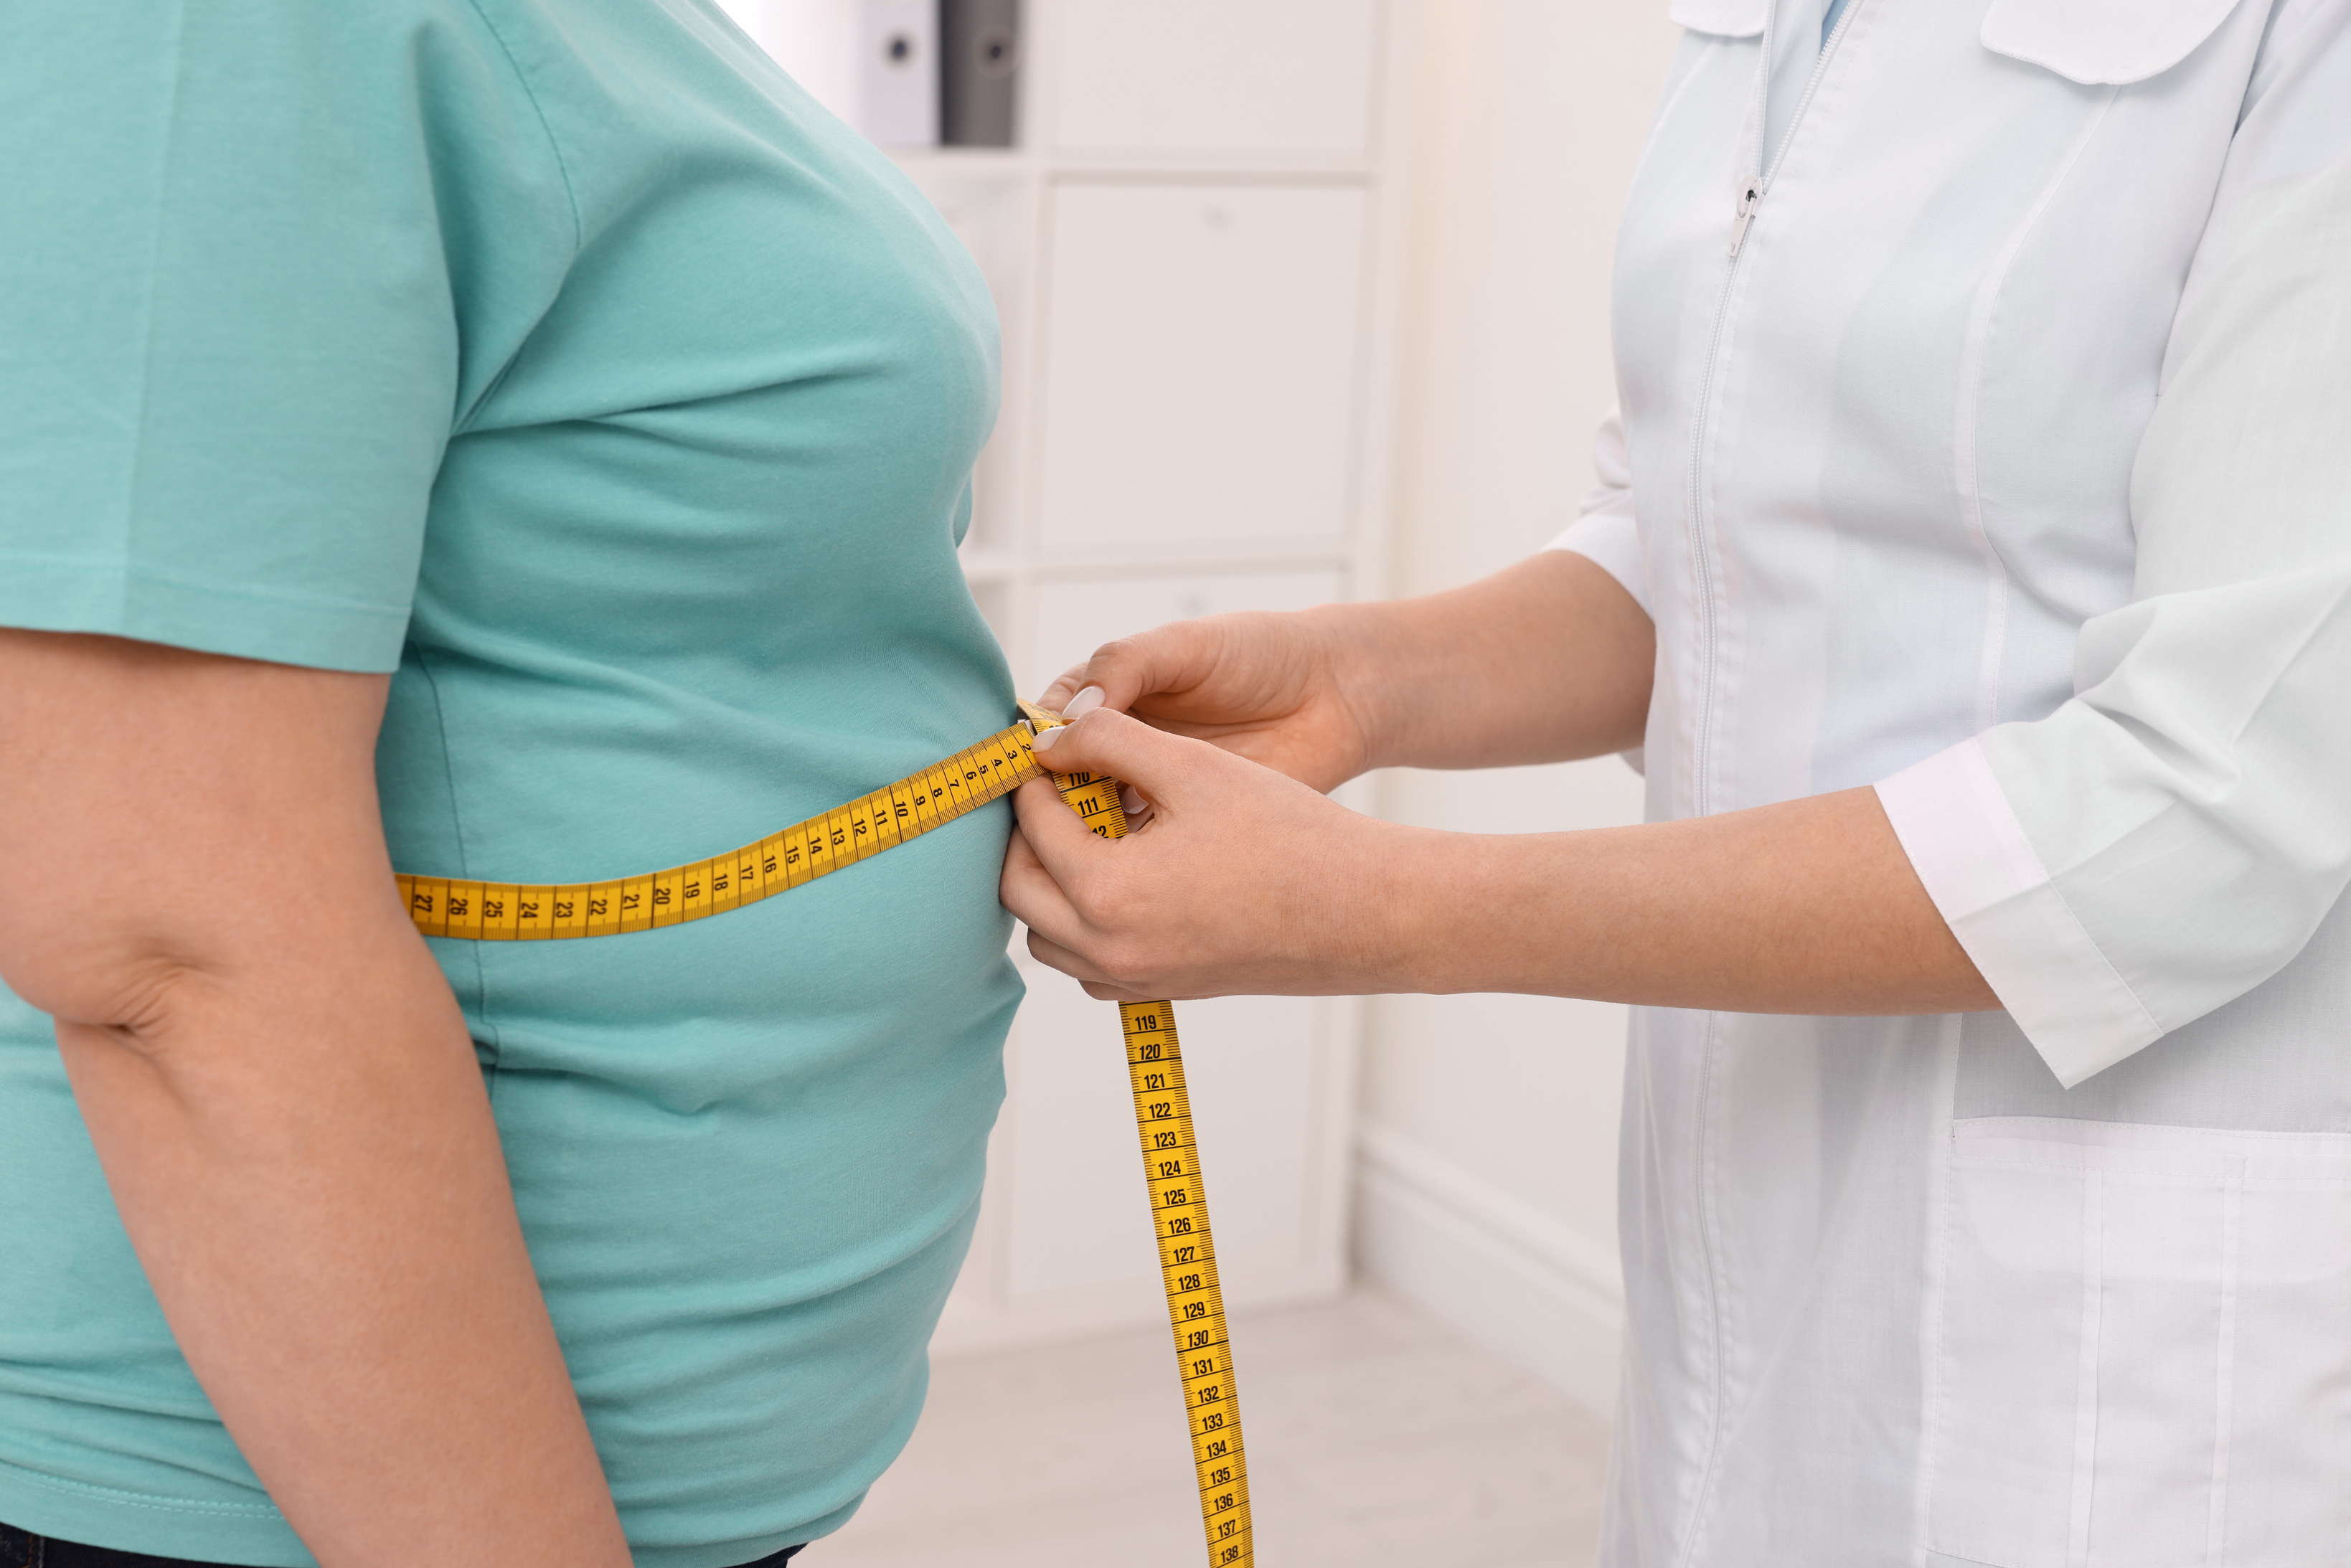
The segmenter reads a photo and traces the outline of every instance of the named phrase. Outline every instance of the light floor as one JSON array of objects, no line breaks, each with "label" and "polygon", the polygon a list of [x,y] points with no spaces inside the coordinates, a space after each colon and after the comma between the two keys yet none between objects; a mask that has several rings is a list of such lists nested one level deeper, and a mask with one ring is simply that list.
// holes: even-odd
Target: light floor
[{"label": "light floor", "polygon": [[[1606,1444],[1605,1426],[1527,1375],[1456,1339],[1392,1298],[1362,1289],[1332,1303],[1235,1315],[1234,1333],[1262,1568],[1580,1568],[1593,1561]],[[940,1362],[926,1409],[908,1449],[846,1528],[799,1559],[816,1568],[1197,1568],[1207,1562],[1191,1483],[1186,1420],[1165,1328]]]}]

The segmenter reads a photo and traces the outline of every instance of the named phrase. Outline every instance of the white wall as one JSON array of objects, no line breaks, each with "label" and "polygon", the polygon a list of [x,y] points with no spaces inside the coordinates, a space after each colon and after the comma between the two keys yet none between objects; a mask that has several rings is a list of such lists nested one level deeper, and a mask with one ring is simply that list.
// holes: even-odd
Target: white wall
[{"label": "white wall", "polygon": [[[1480,577],[1538,548],[1574,516],[1576,499],[1593,484],[1589,434],[1613,397],[1606,298],[1615,223],[1675,37],[1661,0],[1433,0],[1422,9],[1411,264],[1392,592],[1426,592]],[[1624,1009],[1532,997],[1379,998],[1369,1006],[1355,1243],[1361,1270],[1600,1410],[1611,1397],[1622,1296],[1615,1266],[1614,1166]],[[1468,774],[1398,771],[1381,780],[1382,814],[1430,826],[1480,831],[1549,831],[1638,821],[1639,780],[1620,760]]]},{"label": "white wall", "polygon": [[781,65],[803,89],[838,116],[855,123],[858,113],[859,16],[856,0],[716,0],[737,24]]}]

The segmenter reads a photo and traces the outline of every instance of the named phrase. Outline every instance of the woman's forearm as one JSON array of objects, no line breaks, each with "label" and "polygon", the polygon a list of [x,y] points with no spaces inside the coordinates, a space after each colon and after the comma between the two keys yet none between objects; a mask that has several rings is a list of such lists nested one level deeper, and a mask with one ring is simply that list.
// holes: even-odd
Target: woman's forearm
[{"label": "woman's forearm", "polygon": [[1654,662],[1654,627],[1640,605],[1603,568],[1578,553],[1550,549],[1458,590],[1401,601],[1328,606],[1308,613],[1327,624],[1340,681],[1365,718],[1373,765],[1462,768],[1558,761],[1607,754],[1640,746],[1649,702]]},{"label": "woman's forearm", "polygon": [[[1031,951],[1102,996],[1132,999],[1240,993],[1514,991],[1729,1010],[1843,1014],[1929,1013],[1999,1005],[1921,886],[1872,790],[1852,790],[1698,821],[1574,833],[1499,836],[1437,832],[1371,821],[1301,787],[1347,772],[1321,759],[1344,751],[1350,766],[1482,767],[1570,758],[1638,745],[1649,697],[1655,632],[1640,606],[1594,562],[1568,552],[1547,552],[1459,591],[1405,601],[1324,607],[1300,617],[1181,623],[1114,645],[1061,684],[1099,675],[1115,706],[1137,694],[1204,691],[1241,712],[1260,690],[1281,693],[1269,740],[1225,733],[1214,703],[1195,703],[1189,738],[1104,710],[1038,739],[1052,768],[1106,771],[1154,803],[1148,825],[1114,846],[1078,827],[1042,784],[1026,788],[1002,884],[1005,904],[1031,925]],[[1293,710],[1352,744],[1281,749]],[[1316,690],[1318,678],[1335,700],[1293,704],[1289,688]]]},{"label": "woman's forearm", "polygon": [[383,844],[371,766],[383,678],[299,670],[87,637],[5,632],[0,643],[0,976],[56,1019],[59,1048],[125,1227],[183,1354],[270,1495],[327,1568],[442,1563],[501,1568],[621,1568],[629,1555],[529,1263],[468,1030],[444,977],[401,906]]},{"label": "woman's forearm", "polygon": [[1397,968],[1415,990],[1532,992],[1705,1009],[1822,1014],[1914,1014],[1991,1009],[2000,1005],[1928,896],[1871,789],[1858,789],[1720,816],[1635,827],[1542,835],[1473,835],[1405,831],[1411,846],[1389,874],[1410,894],[1396,900],[1392,942]]},{"label": "woman's forearm", "polygon": [[330,967],[259,958],[230,974],[179,971],[121,1023],[58,1022],[59,1046],[122,1218],[183,1354],[272,1498],[328,1568],[397,1563],[624,1564],[628,1557],[523,1245],[472,1043],[435,965],[376,940]]}]

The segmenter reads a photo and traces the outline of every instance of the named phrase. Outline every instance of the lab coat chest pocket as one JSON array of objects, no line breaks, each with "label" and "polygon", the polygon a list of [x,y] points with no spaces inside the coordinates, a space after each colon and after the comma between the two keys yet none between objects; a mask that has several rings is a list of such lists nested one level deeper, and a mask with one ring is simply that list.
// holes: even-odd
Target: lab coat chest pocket
[{"label": "lab coat chest pocket", "polygon": [[2351,1535],[2351,1134],[2275,1134],[2026,1118],[1961,1120],[1950,1144],[1929,1331],[1933,1357],[1925,1449],[1927,1550],[2002,1568],[2295,1568],[2340,1562]]},{"label": "lab coat chest pocket", "polygon": [[2083,85],[2125,85],[2150,78],[2179,63],[2219,27],[2239,0],[1992,0],[1980,30],[1981,44],[1993,52],[2043,68]]}]

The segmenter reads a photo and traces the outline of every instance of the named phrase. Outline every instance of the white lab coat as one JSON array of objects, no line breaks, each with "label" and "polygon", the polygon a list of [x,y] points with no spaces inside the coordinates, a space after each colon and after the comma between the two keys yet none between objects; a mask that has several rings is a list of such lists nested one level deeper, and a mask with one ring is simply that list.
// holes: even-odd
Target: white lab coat
[{"label": "white lab coat", "polygon": [[1824,50],[1816,0],[1678,0],[1683,40],[1625,217],[1614,297],[1622,419],[1603,431],[1604,492],[1561,543],[1598,559],[1647,603],[1660,635],[1646,758],[1651,817],[1669,820],[1875,784],[1914,867],[2008,1011],[1893,1019],[1639,1011],[1628,1061],[1621,1206],[1629,1320],[1604,1562],[1618,1566],[2274,1568],[2351,1562],[2351,913],[2337,905],[2351,873],[2351,0],[1854,0]]}]

